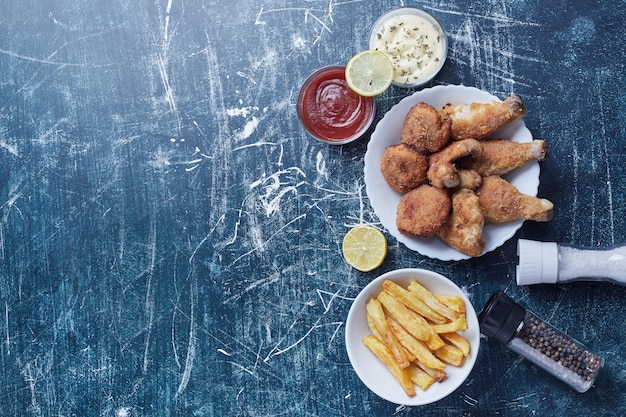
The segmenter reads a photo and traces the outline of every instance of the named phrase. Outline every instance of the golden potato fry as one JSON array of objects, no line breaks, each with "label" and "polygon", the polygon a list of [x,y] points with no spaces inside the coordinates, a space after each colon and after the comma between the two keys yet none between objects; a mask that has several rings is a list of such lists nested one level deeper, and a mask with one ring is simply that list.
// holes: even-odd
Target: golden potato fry
[{"label": "golden potato fry", "polygon": [[415,361],[415,365],[416,365],[430,376],[437,382],[441,382],[447,378],[447,374],[445,370],[441,369],[437,369],[431,368],[419,361]]},{"label": "golden potato fry", "polygon": [[459,296],[447,295],[436,295],[436,298],[445,305],[458,313],[456,314],[462,315],[466,313],[466,307],[463,298]]},{"label": "golden potato fry", "polygon": [[452,344],[460,349],[465,357],[469,356],[470,350],[470,345],[469,341],[459,334],[455,332],[453,333],[446,333],[440,334],[441,337]]},{"label": "golden potato fry", "polygon": [[[382,334],[380,333],[376,327],[375,323],[374,323],[370,314],[366,314],[367,322],[369,328],[373,335],[377,337],[379,340],[383,340]],[[407,358],[409,362],[412,362],[416,360],[416,357],[410,352],[400,343],[401,346],[404,350]]]},{"label": "golden potato fry", "polygon": [[432,328],[430,328],[431,332],[429,338],[425,342],[429,349],[433,350],[434,352],[446,344],[443,340]]},{"label": "golden potato fry", "polygon": [[396,283],[390,280],[385,280],[382,285],[383,290],[387,292],[409,308],[434,323],[445,323],[447,319],[424,303],[416,294],[412,293]]},{"label": "golden potato fry", "polygon": [[435,379],[419,367],[413,365],[406,369],[412,382],[419,387],[422,391],[426,391],[435,381]]},{"label": "golden potato fry", "polygon": [[416,393],[414,385],[410,378],[409,372],[405,369],[400,368],[392,353],[386,345],[379,339],[371,335],[365,337],[362,341],[378,358],[387,368],[402,387],[407,395],[412,397],[416,395]]},{"label": "golden potato fry", "polygon": [[431,328],[428,322],[422,316],[418,315],[385,291],[383,291],[376,297],[394,319],[416,338],[422,340],[428,340],[431,334]]},{"label": "golden potato fry", "polygon": [[378,339],[383,340],[382,334],[377,329],[373,319],[371,315],[366,311],[366,317],[368,326],[373,335],[377,337]]},{"label": "golden potato fry", "polygon": [[450,333],[468,329],[466,317],[462,316],[451,322],[443,324],[434,324],[430,326],[436,333],[440,334],[445,333]]},{"label": "golden potato fry", "polygon": [[444,362],[458,367],[462,365],[465,357],[462,351],[457,347],[452,345],[446,344],[434,352],[435,356]]},{"label": "golden potato fry", "polygon": [[438,300],[433,293],[432,293],[416,281],[412,281],[408,287],[409,291],[414,293],[427,305],[438,313],[445,317],[449,320],[455,320],[457,316],[456,312]]},{"label": "golden potato fry", "polygon": [[423,363],[430,368],[437,369],[444,369],[447,365],[437,358],[425,344],[411,335],[407,330],[394,320],[389,320],[390,327],[395,334],[400,343],[415,356],[417,360]]},{"label": "golden potato fry", "polygon": [[401,369],[407,368],[410,364],[410,361],[404,349],[389,326],[381,304],[377,299],[373,298],[366,303],[366,312],[369,317],[367,321],[372,323],[374,328],[378,331],[380,338],[392,353],[398,364]]}]

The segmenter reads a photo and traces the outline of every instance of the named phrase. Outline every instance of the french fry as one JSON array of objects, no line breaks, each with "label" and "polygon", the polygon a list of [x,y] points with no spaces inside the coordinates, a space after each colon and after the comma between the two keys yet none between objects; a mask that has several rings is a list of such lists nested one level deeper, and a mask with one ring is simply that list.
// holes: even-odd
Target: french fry
[{"label": "french fry", "polygon": [[434,323],[444,323],[448,320],[424,303],[416,294],[412,293],[396,283],[390,280],[385,280],[382,284],[383,289],[409,308]]},{"label": "french fry", "polygon": [[362,341],[378,358],[387,368],[402,387],[407,395],[412,397],[416,395],[415,388],[408,371],[400,368],[392,353],[384,343],[374,336],[370,335],[365,337]]},{"label": "french fry", "polygon": [[430,350],[435,351],[445,345],[445,343],[441,337],[431,328],[431,332],[428,340],[424,341]]},{"label": "french fry", "polygon": [[455,320],[457,316],[456,312],[438,300],[433,293],[432,293],[424,287],[421,284],[414,280],[410,284],[408,288],[409,292],[413,292],[427,305],[438,313],[444,316],[449,320]]},{"label": "french fry", "polygon": [[[383,338],[381,334],[376,327],[374,323],[370,314],[366,314],[367,322],[368,326],[372,332],[372,334],[378,338],[378,339],[383,340]],[[415,355],[409,351],[400,343],[401,346],[404,350],[406,354],[408,361],[411,362],[415,361],[416,359]]]},{"label": "french fry", "polygon": [[382,334],[379,332],[370,314],[366,312],[366,317],[368,326],[373,335],[377,337],[378,339],[383,340]]},{"label": "french fry", "polygon": [[406,369],[412,382],[419,387],[422,391],[426,391],[435,381],[435,379],[423,370],[415,365],[413,365]]},{"label": "french fry", "polygon": [[432,329],[438,334],[447,333],[451,333],[467,329],[468,327],[467,322],[465,316],[462,316],[451,322],[443,324],[435,324],[431,325]]},{"label": "french fry", "polygon": [[466,307],[463,298],[459,296],[451,295],[436,295],[436,298],[445,305],[453,310],[460,315],[464,315],[466,312]]},{"label": "french fry", "polygon": [[395,334],[400,343],[407,348],[410,352],[414,354],[417,360],[421,362],[430,368],[435,369],[444,369],[447,365],[437,358],[425,344],[411,335],[407,330],[394,320],[389,320],[389,324],[391,329]]},{"label": "french fry", "polygon": [[416,338],[422,340],[428,340],[431,333],[431,328],[428,322],[422,316],[418,315],[385,291],[383,291],[376,297],[394,319]]},{"label": "french fry", "polygon": [[440,335],[441,337],[460,349],[465,357],[469,356],[470,350],[470,345],[469,341],[459,334],[455,332],[453,333],[444,333]]},{"label": "french fry", "polygon": [[410,364],[410,361],[404,349],[397,339],[395,335],[391,330],[388,323],[381,304],[377,299],[373,298],[366,303],[366,312],[369,317],[368,320],[378,332],[381,341],[389,348],[401,369],[407,368]]},{"label": "french fry", "polygon": [[419,361],[416,361],[415,364],[416,365],[425,372],[433,378],[436,382],[440,382],[446,379],[447,375],[446,371],[441,369],[437,369],[431,368]]},{"label": "french fry", "polygon": [[457,347],[452,345],[446,344],[434,352],[434,355],[442,361],[455,366],[461,366],[465,357],[462,351]]}]

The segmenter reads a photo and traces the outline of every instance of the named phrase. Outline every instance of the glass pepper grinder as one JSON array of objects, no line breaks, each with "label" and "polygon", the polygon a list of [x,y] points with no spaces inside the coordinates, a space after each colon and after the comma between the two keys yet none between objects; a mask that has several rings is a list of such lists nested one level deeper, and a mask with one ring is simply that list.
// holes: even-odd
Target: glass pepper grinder
[{"label": "glass pepper grinder", "polygon": [[518,240],[518,250],[519,262],[516,269],[516,279],[518,285],[528,285],[546,283],[565,283],[575,281],[609,281],[622,285],[626,285],[626,245],[614,247],[609,249],[599,250],[578,247],[550,242],[541,242],[522,239]]},{"label": "glass pepper grinder", "polygon": [[561,380],[580,393],[585,392],[591,388],[604,362],[602,357],[589,351],[585,346],[553,327],[531,312],[526,310],[511,299],[502,291],[497,291],[490,298],[478,316],[481,333],[497,341]]}]

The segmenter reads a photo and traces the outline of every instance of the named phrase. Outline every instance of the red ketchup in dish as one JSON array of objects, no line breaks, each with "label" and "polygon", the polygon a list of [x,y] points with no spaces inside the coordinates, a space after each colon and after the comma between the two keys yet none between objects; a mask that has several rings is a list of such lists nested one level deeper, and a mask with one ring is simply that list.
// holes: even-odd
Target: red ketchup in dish
[{"label": "red ketchup in dish", "polygon": [[299,94],[297,110],[300,120],[305,129],[315,138],[326,143],[335,144],[344,144],[360,138],[370,128],[375,116],[375,102],[373,97],[362,97],[350,89],[345,80],[345,66],[329,66],[317,70],[307,78],[302,87]]}]

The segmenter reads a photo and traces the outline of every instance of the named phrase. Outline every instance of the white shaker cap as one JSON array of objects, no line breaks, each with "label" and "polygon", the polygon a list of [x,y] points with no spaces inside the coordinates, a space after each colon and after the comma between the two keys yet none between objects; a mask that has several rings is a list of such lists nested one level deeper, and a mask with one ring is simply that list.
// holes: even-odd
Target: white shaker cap
[{"label": "white shaker cap", "polygon": [[519,262],[516,269],[516,279],[518,285],[529,285],[545,283],[549,283],[553,284],[557,282],[558,274],[558,264],[559,260],[557,243],[551,242],[541,242],[522,239],[518,239],[518,250]]}]

